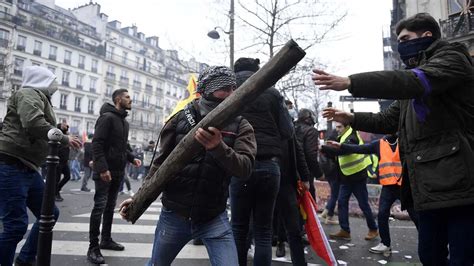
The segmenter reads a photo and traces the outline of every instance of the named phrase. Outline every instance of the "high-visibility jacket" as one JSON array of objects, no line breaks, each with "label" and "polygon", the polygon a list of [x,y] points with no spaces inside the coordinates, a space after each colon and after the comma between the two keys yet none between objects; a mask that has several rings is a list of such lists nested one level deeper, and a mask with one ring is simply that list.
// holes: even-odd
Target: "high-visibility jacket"
[{"label": "high-visibility jacket", "polygon": [[[341,171],[345,176],[349,176],[359,172],[365,169],[372,164],[370,159],[368,155],[360,154],[350,154],[348,155],[344,155],[338,156],[338,160]],[[347,138],[353,133],[353,129],[351,127],[341,136],[340,143],[344,143]],[[356,130],[355,133],[358,139],[358,145],[365,144]]]},{"label": "high-visibility jacket", "polygon": [[377,178],[378,174],[378,170],[379,158],[374,154],[370,154],[369,157],[371,161],[371,166],[367,168],[367,173],[370,179],[371,178]]},{"label": "high-visibility jacket", "polygon": [[397,185],[401,186],[402,180],[402,165],[400,160],[399,151],[399,147],[398,143],[394,152],[386,139],[380,139],[380,149],[379,172],[379,181],[381,185]]}]

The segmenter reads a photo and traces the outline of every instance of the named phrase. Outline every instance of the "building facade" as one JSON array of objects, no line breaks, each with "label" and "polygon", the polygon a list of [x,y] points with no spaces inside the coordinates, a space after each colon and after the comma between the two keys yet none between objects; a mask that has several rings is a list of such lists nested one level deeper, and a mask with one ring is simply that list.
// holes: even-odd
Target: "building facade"
[{"label": "building facade", "polygon": [[58,76],[59,90],[51,99],[59,121],[69,122],[71,133],[77,135],[92,133],[103,102],[112,102],[111,95],[115,89],[127,89],[133,100],[133,108],[128,117],[130,128],[129,138],[132,145],[143,144],[151,140],[156,140],[166,117],[172,110],[178,101],[186,96],[187,79],[191,72],[199,72],[201,69],[192,69],[189,65],[201,67],[201,63],[185,62],[179,59],[177,51],[160,49],[157,36],[146,37],[144,33],[138,31],[136,26],[122,27],[118,20],[108,22],[108,16],[101,13],[99,4],[91,3],[69,10],[56,6],[53,0],[0,0],[0,117],[6,114],[6,103],[8,96],[20,86],[23,66],[38,65],[49,69]]}]

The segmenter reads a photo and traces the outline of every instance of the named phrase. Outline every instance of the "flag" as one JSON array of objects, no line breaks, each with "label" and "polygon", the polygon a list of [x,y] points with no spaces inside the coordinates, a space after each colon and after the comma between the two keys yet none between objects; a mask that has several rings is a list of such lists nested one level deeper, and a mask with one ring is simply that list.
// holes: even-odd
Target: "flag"
[{"label": "flag", "polygon": [[178,102],[174,109],[171,113],[166,119],[167,122],[173,115],[174,115],[180,111],[189,103],[200,96],[196,91],[197,84],[197,80],[193,74],[191,74],[187,87],[188,95],[188,97]]},{"label": "flag", "polygon": [[328,265],[333,266],[337,265],[337,262],[335,258],[329,243],[317,215],[317,206],[314,200],[309,192],[305,186],[298,180],[298,200],[302,214],[305,219],[305,229],[311,246],[318,256],[324,260]]}]

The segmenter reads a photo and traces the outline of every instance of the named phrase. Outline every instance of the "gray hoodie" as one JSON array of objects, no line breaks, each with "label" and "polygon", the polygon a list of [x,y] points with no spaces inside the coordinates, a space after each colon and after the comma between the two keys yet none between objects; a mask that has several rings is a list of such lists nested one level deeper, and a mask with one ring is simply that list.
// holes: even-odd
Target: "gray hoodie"
[{"label": "gray hoodie", "polygon": [[[39,166],[45,161],[48,149],[48,140],[47,133],[50,129],[55,128],[56,122],[55,116],[50,100],[51,96],[57,89],[55,82],[56,76],[48,69],[36,66],[24,67],[22,87],[9,98],[7,108],[7,113],[4,119],[2,131],[0,133],[0,152],[20,159],[23,163],[33,169],[38,170]],[[63,136],[60,143],[67,144],[68,140],[67,136]]]}]

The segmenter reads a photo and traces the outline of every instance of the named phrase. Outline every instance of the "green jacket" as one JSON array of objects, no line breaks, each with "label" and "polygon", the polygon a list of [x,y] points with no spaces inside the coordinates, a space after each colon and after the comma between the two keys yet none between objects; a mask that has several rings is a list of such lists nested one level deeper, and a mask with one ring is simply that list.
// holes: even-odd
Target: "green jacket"
[{"label": "green jacket", "polygon": [[[21,88],[9,98],[7,108],[7,113],[4,119],[3,126],[0,136],[0,153],[8,154],[20,159],[27,165],[37,170],[45,160],[48,152],[48,139],[47,134],[50,129],[55,128],[56,121],[52,106],[49,100],[49,91],[46,89]],[[62,138],[61,143],[67,143],[67,138]]]},{"label": "green jacket", "polygon": [[[474,204],[474,70],[473,63],[466,48],[462,44],[456,43],[450,44],[443,41],[436,41],[425,51],[420,53],[418,70],[424,72],[426,83],[416,70],[384,71],[363,73],[350,76],[351,82],[350,92],[357,97],[397,99],[388,109],[377,114],[367,113],[356,113],[352,127],[359,130],[385,134],[399,132],[400,154],[403,163],[402,206],[407,207],[414,203],[415,210],[426,210]],[[426,114],[425,119],[420,119],[420,112],[415,107],[425,106]]]}]

